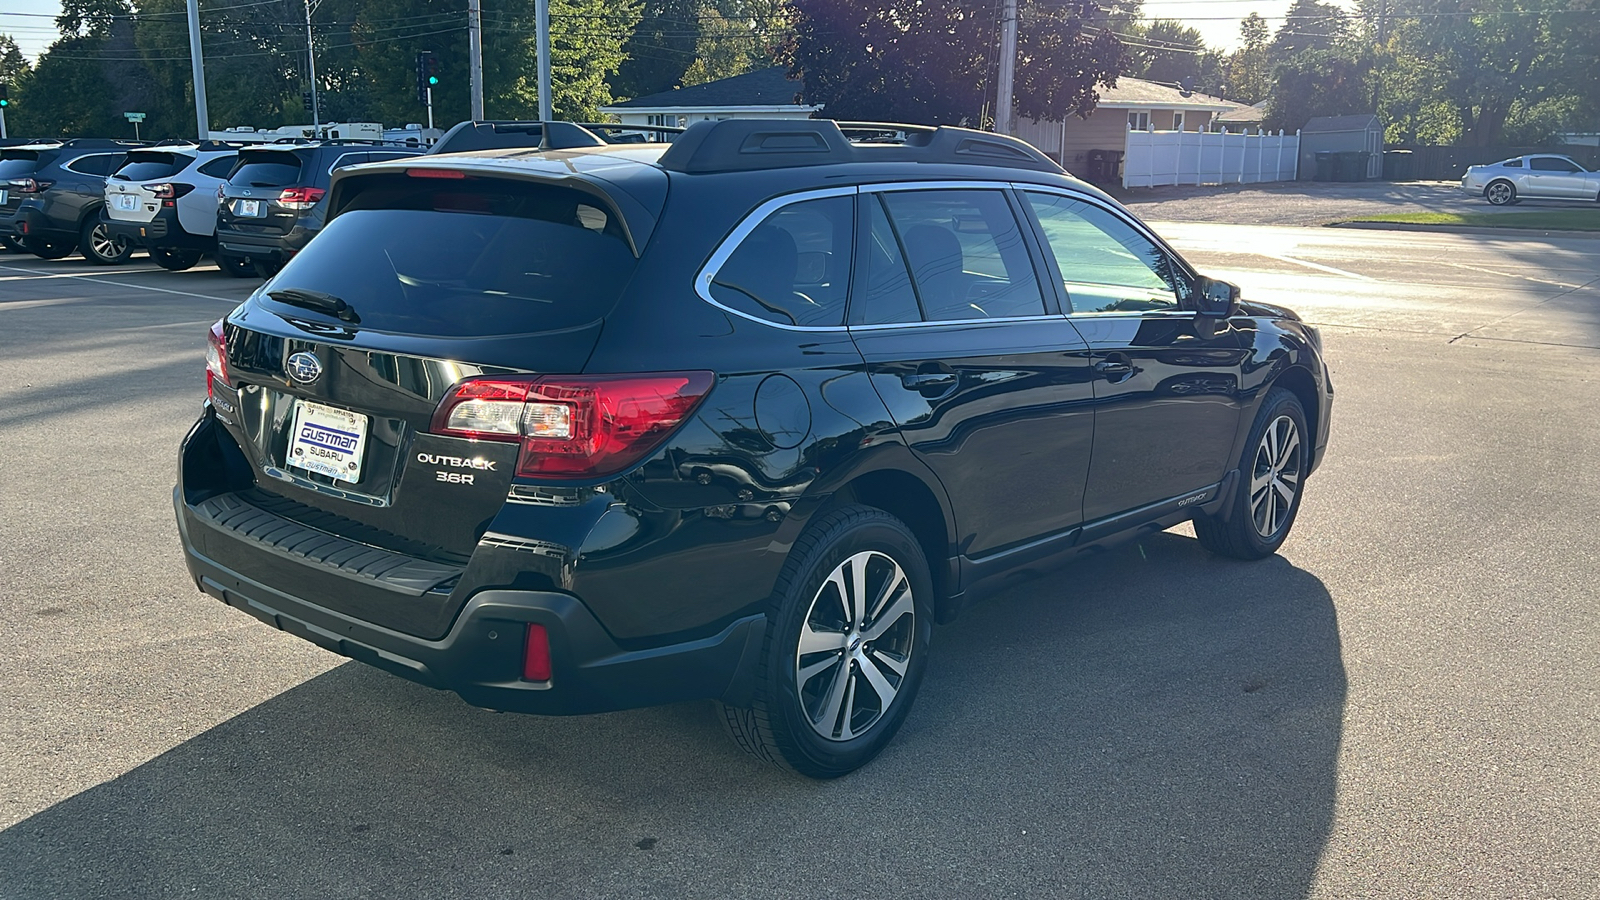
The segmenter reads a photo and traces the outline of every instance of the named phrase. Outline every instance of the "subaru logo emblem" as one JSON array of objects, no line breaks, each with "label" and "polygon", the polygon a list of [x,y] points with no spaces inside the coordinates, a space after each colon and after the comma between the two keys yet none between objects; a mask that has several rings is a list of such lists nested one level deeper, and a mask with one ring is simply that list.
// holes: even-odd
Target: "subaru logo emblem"
[{"label": "subaru logo emblem", "polygon": [[244,196],[251,196],[251,191],[247,189],[243,189],[245,190],[241,190],[241,194]]},{"label": "subaru logo emblem", "polygon": [[308,352],[297,352],[289,357],[286,364],[286,371],[293,380],[302,384],[309,384],[317,380],[322,372],[322,365],[316,356]]}]

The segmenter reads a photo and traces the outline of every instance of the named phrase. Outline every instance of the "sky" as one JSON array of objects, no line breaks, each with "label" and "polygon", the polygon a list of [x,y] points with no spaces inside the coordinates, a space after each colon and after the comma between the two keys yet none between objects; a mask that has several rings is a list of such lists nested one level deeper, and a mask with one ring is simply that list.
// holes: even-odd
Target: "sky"
[{"label": "sky", "polygon": [[[1254,11],[1267,18],[1270,26],[1275,29],[1280,23],[1292,0],[1146,0],[1143,7],[1146,17],[1180,19],[1201,32],[1208,47],[1230,50],[1235,49],[1238,42],[1239,20]],[[27,57],[35,58],[57,37],[52,18],[60,11],[58,0],[4,0],[5,11],[0,13],[0,33],[12,34]]]}]

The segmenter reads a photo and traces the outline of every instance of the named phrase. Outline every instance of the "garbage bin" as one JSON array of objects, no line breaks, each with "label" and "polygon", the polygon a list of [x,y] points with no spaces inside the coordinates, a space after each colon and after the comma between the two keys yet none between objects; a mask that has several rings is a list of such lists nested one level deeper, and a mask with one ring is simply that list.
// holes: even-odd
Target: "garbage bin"
[{"label": "garbage bin", "polygon": [[1086,160],[1088,180],[1093,183],[1103,183],[1107,181],[1106,170],[1106,151],[1102,149],[1092,149],[1088,152]]},{"label": "garbage bin", "polygon": [[1388,181],[1409,181],[1414,179],[1414,151],[1402,149],[1385,150],[1383,162],[1383,178]]},{"label": "garbage bin", "polygon": [[1315,166],[1314,181],[1321,182],[1335,181],[1336,176],[1335,171],[1336,157],[1334,151],[1315,151]]},{"label": "garbage bin", "polygon": [[1366,180],[1367,166],[1369,153],[1365,151],[1345,151],[1337,154],[1338,158],[1338,180],[1342,182],[1359,182]]}]

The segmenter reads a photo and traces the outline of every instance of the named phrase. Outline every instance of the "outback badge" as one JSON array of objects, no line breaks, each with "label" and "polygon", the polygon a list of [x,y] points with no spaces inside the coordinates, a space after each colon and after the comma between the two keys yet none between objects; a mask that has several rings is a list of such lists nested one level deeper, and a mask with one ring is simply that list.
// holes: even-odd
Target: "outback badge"
[{"label": "outback badge", "polygon": [[309,384],[317,380],[322,372],[322,364],[316,356],[308,352],[297,352],[289,357],[285,367],[288,375],[295,381],[302,384]]}]

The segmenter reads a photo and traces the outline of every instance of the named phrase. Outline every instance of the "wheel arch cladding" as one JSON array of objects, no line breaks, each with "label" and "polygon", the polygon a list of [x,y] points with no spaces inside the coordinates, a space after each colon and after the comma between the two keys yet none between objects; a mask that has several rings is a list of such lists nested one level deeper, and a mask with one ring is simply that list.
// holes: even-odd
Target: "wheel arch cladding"
[{"label": "wheel arch cladding", "polygon": [[1320,408],[1317,388],[1314,378],[1304,366],[1294,365],[1286,369],[1275,379],[1272,386],[1285,388],[1294,394],[1300,402],[1304,413],[1309,437],[1314,444],[1320,432]]},{"label": "wheel arch cladding", "polygon": [[932,490],[917,477],[901,470],[885,469],[865,473],[852,480],[834,494],[834,503],[856,502],[882,510],[902,521],[913,533],[926,556],[935,592],[937,615],[957,588],[953,580],[947,563],[951,555],[951,535],[948,529],[944,509]]}]

